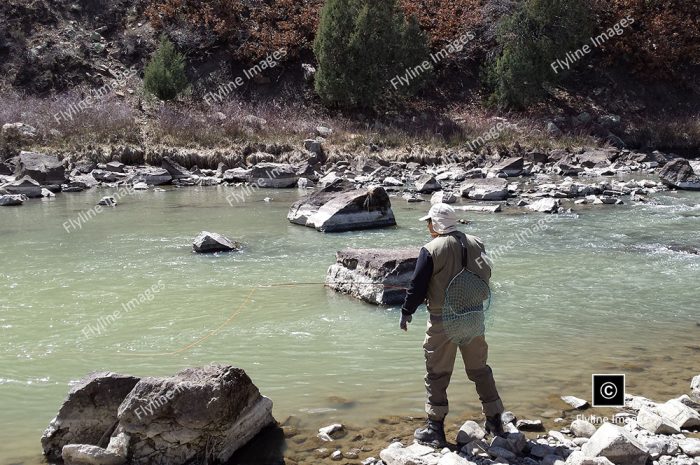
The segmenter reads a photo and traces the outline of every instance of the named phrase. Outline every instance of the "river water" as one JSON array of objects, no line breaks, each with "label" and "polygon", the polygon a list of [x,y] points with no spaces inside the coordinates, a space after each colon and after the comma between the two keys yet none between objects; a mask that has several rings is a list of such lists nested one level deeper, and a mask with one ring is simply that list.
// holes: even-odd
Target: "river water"
[{"label": "river water", "polygon": [[[288,206],[302,194],[296,190],[259,191],[242,203],[229,206],[225,198],[234,188],[220,186],[136,192],[68,234],[62,224],[90,210],[108,189],[87,191],[0,210],[0,464],[41,462],[40,434],[57,411],[71,384],[91,371],[108,370],[138,375],[169,375],[185,367],[217,362],[243,367],[265,395],[273,398],[276,419],[294,414],[316,429],[334,420],[362,424],[389,415],[423,415],[423,335],[426,313],[420,310],[407,334],[398,330],[398,309],[377,308],[334,293],[319,284],[269,286],[284,283],[321,283],[337,249],[345,247],[418,247],[429,239],[424,225],[416,220],[429,206],[394,199],[397,228],[327,235],[287,222]],[[700,193],[668,192],[656,195],[656,205],[604,206],[581,210],[578,215],[547,216],[533,213],[459,214],[472,222],[462,230],[482,237],[494,254],[493,324],[487,332],[491,363],[506,407],[522,416],[557,417],[565,407],[557,397],[567,394],[591,399],[591,373],[626,373],[628,391],[662,401],[688,391],[689,380],[700,371],[700,256],[671,251],[667,245],[699,245]],[[193,255],[190,241],[202,230],[219,232],[246,244],[243,252],[213,256]],[[477,396],[458,365],[449,391],[454,416],[479,415]],[[125,312],[123,303],[142,300]],[[106,318],[121,309],[119,318]]]}]

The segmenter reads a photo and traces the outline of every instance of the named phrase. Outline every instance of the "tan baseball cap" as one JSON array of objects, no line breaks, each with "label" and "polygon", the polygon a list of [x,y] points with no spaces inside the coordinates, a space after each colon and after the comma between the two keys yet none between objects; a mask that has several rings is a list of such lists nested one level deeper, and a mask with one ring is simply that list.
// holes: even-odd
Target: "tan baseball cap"
[{"label": "tan baseball cap", "polygon": [[438,234],[446,234],[457,230],[457,219],[455,211],[450,205],[443,203],[439,203],[432,206],[429,211],[428,214],[420,218],[421,221],[431,220],[433,228]]}]

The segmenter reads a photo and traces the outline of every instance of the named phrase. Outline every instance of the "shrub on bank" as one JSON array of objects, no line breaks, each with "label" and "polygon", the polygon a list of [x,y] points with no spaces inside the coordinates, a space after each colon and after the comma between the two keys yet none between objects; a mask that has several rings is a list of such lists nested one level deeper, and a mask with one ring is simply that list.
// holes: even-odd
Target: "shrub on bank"
[{"label": "shrub on bank", "polygon": [[543,85],[547,83],[557,83],[565,73],[554,71],[551,65],[556,59],[565,59],[566,54],[574,51],[587,43],[591,29],[591,16],[587,7],[578,0],[525,0],[513,14],[503,19],[498,29],[497,42],[502,51],[487,67],[487,80],[493,89],[492,100],[500,106],[525,107],[542,97],[545,92]]},{"label": "shrub on bank", "polygon": [[162,36],[159,47],[153,55],[144,72],[144,86],[146,90],[157,97],[162,100],[171,100],[175,98],[183,91],[187,88],[188,82],[185,72],[185,61],[184,56],[177,51],[172,43],[164,36]]},{"label": "shrub on bank", "polygon": [[393,85],[389,81],[397,75],[404,75],[408,69],[412,69],[430,58],[426,38],[415,20],[407,21],[394,0],[377,2],[370,0],[328,0],[322,11],[314,47],[318,68],[315,80],[315,90],[327,105],[348,108],[371,108],[376,106],[381,98],[389,94],[392,88],[406,94],[415,91],[425,79],[429,69],[414,73],[405,84]]}]

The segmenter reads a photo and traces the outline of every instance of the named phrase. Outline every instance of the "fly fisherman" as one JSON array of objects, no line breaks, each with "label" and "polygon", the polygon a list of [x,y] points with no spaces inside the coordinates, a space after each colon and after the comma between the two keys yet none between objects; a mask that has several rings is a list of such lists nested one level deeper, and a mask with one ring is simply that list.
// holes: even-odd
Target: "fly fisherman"
[{"label": "fly fisherman", "polygon": [[496,387],[491,368],[487,364],[488,346],[483,335],[477,336],[467,343],[459,345],[451,340],[443,328],[441,313],[449,283],[463,270],[464,250],[462,244],[466,244],[466,268],[488,284],[492,272],[485,260],[485,249],[481,240],[474,236],[467,235],[457,230],[457,221],[454,209],[446,204],[440,203],[432,206],[427,216],[419,219],[427,222],[427,227],[433,239],[421,249],[409,289],[402,309],[400,328],[406,331],[418,306],[427,300],[429,317],[424,345],[426,368],[425,383],[427,394],[425,408],[428,418],[426,427],[416,430],[414,436],[418,442],[440,448],[446,445],[444,420],[448,412],[447,390],[454,367],[457,349],[461,352],[468,378],[475,383],[486,420],[485,425],[486,431],[496,436],[503,433],[501,415],[504,409]]}]

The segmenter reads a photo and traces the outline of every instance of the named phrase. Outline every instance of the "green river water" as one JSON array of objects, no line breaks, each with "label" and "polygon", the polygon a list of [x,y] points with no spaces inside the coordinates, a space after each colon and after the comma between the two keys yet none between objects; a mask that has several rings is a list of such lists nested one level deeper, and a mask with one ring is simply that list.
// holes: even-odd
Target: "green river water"
[{"label": "green river water", "polygon": [[[296,282],[321,283],[337,249],[345,247],[417,247],[429,239],[424,225],[416,220],[430,206],[394,199],[397,228],[327,235],[286,221],[288,206],[302,194],[296,190],[258,191],[244,203],[229,206],[225,199],[233,188],[218,186],[138,192],[123,199],[118,207],[105,210],[76,231],[67,233],[62,224],[93,207],[107,189],[60,195],[56,199],[30,201],[20,208],[0,208],[0,464],[41,462],[40,435],[60,406],[71,384],[93,370],[108,370],[138,375],[168,375],[186,367],[218,362],[243,367],[264,394],[273,399],[276,419],[295,414],[316,429],[334,420],[363,424],[388,415],[423,415],[423,334],[426,316],[421,309],[406,334],[398,330],[398,309],[377,308],[332,292],[318,284],[264,287],[260,285]],[[482,237],[490,250],[495,250],[493,324],[487,333],[491,361],[506,407],[522,416],[556,417],[564,407],[557,396],[569,394],[590,399],[591,373],[626,373],[628,392],[662,400],[687,392],[689,380],[700,371],[700,256],[670,251],[668,244],[700,245],[700,193],[658,193],[656,205],[605,206],[579,211],[579,215],[501,214],[460,214],[473,221],[462,229]],[[207,256],[192,254],[191,241],[202,230],[214,231],[242,241],[246,247],[241,253]],[[450,390],[451,408],[456,415],[477,415],[480,409],[472,386],[457,365]],[[154,296],[105,326],[101,334],[85,330],[155,285]],[[545,230],[523,237],[542,219],[548,219]]]}]

